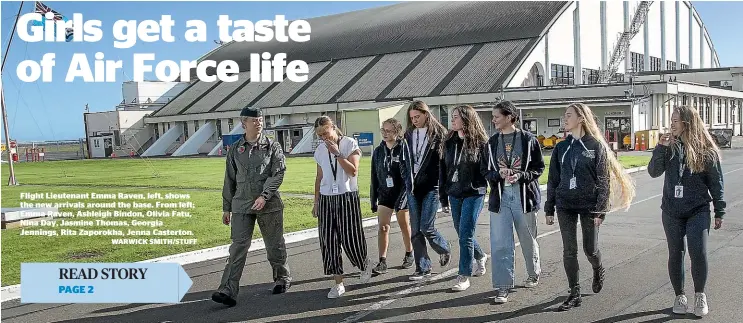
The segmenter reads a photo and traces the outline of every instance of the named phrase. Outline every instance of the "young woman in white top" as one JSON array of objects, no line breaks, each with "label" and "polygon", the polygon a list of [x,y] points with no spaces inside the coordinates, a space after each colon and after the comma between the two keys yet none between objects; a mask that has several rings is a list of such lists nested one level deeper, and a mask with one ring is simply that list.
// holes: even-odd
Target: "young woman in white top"
[{"label": "young woman in white top", "polygon": [[360,203],[358,191],[358,175],[361,152],[357,142],[352,138],[344,136],[329,117],[322,116],[315,120],[314,127],[317,135],[324,143],[319,144],[314,155],[317,166],[317,172],[315,184],[315,201],[313,209],[313,215],[318,218],[318,226],[322,257],[325,275],[334,275],[335,283],[328,294],[328,298],[337,298],[345,293],[345,288],[343,282],[342,249],[346,254],[353,266],[362,270],[361,277],[362,283],[368,282],[372,273],[372,267],[367,256],[367,248],[362,223]]}]

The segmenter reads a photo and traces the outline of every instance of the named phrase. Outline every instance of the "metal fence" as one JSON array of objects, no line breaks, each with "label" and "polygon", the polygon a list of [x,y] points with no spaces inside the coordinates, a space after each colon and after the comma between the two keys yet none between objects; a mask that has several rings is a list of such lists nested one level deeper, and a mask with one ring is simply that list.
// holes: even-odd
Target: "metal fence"
[{"label": "metal fence", "polygon": [[87,147],[84,138],[77,140],[50,141],[38,142],[19,143],[16,150],[18,154],[18,162],[37,162],[61,160],[77,160],[87,158]]}]

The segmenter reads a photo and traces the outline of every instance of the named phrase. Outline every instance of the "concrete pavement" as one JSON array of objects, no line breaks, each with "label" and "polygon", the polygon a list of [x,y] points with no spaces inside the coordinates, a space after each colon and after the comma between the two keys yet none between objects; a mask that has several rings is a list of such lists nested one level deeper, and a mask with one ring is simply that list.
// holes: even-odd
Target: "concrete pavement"
[{"label": "concrete pavement", "polygon": [[[489,264],[486,276],[471,278],[472,287],[464,292],[451,292],[459,256],[456,234],[449,216],[441,215],[436,224],[447,239],[454,243],[452,262],[445,268],[434,266],[436,280],[426,283],[409,282],[408,277],[413,271],[394,268],[365,285],[358,284],[358,270],[343,260],[350,277],[346,280],[346,294],[340,299],[331,300],[326,298],[332,279],[323,277],[317,239],[309,240],[290,245],[288,250],[295,283],[286,295],[271,295],[271,272],[263,251],[251,253],[247,262],[237,307],[225,308],[208,299],[219,282],[226,259],[221,259],[184,266],[195,283],[182,304],[19,304],[17,300],[2,303],[2,320],[9,322],[378,322],[386,321],[429,322],[443,321],[470,322],[592,322],[597,323],[686,321],[695,317],[671,315],[673,295],[666,269],[667,251],[660,216],[660,195],[663,178],[651,179],[645,171],[635,174],[638,196],[629,212],[609,214],[600,232],[600,246],[607,272],[604,290],[595,296],[590,290],[591,272],[584,255],[579,251],[584,299],[583,306],[564,313],[553,312],[569,291],[562,262],[562,245],[557,224],[547,227],[540,212],[539,222],[542,275],[539,286],[531,289],[517,288],[506,304],[494,306]],[[708,322],[743,322],[743,308],[739,305],[743,295],[743,276],[738,269],[743,261],[743,222],[740,210],[743,199],[743,190],[736,185],[743,177],[743,150],[725,150],[723,163],[728,213],[723,229],[711,231],[709,241],[709,275],[707,291],[710,313],[704,320]],[[388,261],[391,266],[399,266],[404,252],[398,229],[393,225]],[[489,214],[484,211],[478,222],[477,239],[489,254]],[[370,256],[376,260],[376,226],[366,230]],[[523,257],[516,248],[517,282],[525,279]],[[694,295],[687,255],[686,295]]]}]

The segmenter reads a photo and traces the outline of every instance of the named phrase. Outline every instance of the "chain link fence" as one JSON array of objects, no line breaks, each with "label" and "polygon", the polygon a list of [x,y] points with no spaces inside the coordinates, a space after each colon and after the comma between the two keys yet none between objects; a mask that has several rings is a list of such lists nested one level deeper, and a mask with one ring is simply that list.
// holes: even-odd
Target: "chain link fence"
[{"label": "chain link fence", "polygon": [[37,162],[44,161],[67,160],[78,160],[87,158],[87,145],[83,138],[78,140],[66,140],[54,141],[34,142],[18,143],[17,153],[18,155],[18,162]]}]

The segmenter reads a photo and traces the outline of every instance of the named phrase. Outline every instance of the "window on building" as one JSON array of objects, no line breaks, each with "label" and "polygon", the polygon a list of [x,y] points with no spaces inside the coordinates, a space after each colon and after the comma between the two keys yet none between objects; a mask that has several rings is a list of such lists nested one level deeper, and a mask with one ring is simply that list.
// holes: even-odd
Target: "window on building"
[{"label": "window on building", "polygon": [[660,71],[661,69],[661,59],[656,57],[650,56],[650,71]]},{"label": "window on building", "polygon": [[185,121],[182,122],[183,130],[183,135],[184,141],[188,140],[189,135],[188,126],[187,122]]},{"label": "window on building", "polygon": [[717,123],[719,124],[723,123],[723,100],[721,99],[717,99]]},{"label": "window on building", "polygon": [[449,123],[449,118],[447,106],[443,105],[439,107],[440,121],[443,126],[448,127]]},{"label": "window on building", "polygon": [[194,120],[194,124],[195,132],[198,131],[199,127],[199,122],[198,120]]},{"label": "window on building", "polygon": [[155,131],[155,138],[156,140],[159,139],[159,125],[156,124],[154,131]]},{"label": "window on building", "polygon": [[638,72],[644,71],[644,55],[639,53],[631,52],[631,67],[633,71]]},{"label": "window on building", "polygon": [[730,109],[730,119],[732,123],[736,123],[738,121],[737,116],[738,115],[737,110],[736,100],[731,100],[730,103],[731,104]]},{"label": "window on building", "polygon": [[221,120],[217,119],[216,121],[215,119],[216,125],[216,132],[217,140],[222,140]]},{"label": "window on building", "polygon": [[666,61],[666,69],[669,70],[675,70],[676,68],[676,62],[674,61]]},{"label": "window on building", "polygon": [[712,108],[711,110],[712,100],[711,98],[704,98],[705,110],[705,119],[709,125],[712,121],[711,114]]},{"label": "window on building", "polygon": [[683,97],[682,95],[682,105],[684,105],[684,106],[688,104],[688,98],[685,94]]},{"label": "window on building", "polygon": [[[740,112],[743,112],[743,104],[743,100],[739,100],[737,105],[739,109],[742,109]],[[739,113],[738,116],[738,122],[740,122],[742,121],[743,113]]]},{"label": "window on building", "polygon": [[689,65],[685,64],[682,63],[681,65],[681,69],[683,70],[685,69],[689,69]]},{"label": "window on building", "polygon": [[228,120],[228,132],[231,132],[233,129],[234,122],[232,118],[231,118],[229,119]]},{"label": "window on building", "polygon": [[624,82],[624,74],[620,73],[615,73],[614,78],[614,82]]},{"label": "window on building", "polygon": [[583,83],[586,84],[598,84],[599,82],[599,71],[597,70],[584,68],[582,73],[583,79]]},{"label": "window on building", "polygon": [[698,99],[697,97],[693,97],[693,108],[699,110],[700,110],[700,107],[698,105]]},{"label": "window on building", "polygon": [[570,66],[555,64],[551,64],[551,71],[552,75],[551,79],[551,84],[556,85],[571,85],[575,84],[574,70],[574,66]]}]

